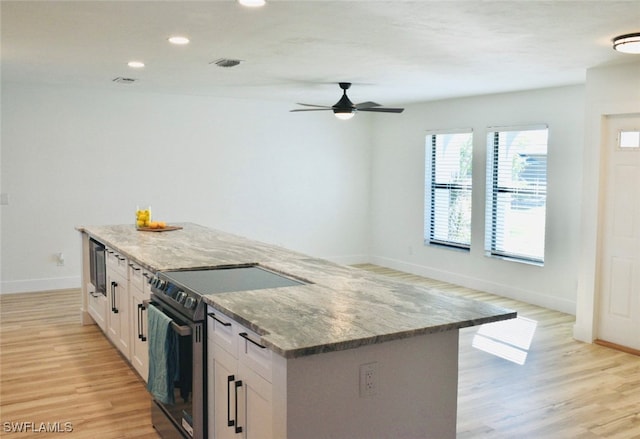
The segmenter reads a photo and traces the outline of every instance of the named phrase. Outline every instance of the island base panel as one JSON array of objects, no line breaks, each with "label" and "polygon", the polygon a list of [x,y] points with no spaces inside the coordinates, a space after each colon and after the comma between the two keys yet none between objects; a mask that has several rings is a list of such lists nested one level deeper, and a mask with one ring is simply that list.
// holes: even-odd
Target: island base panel
[{"label": "island base panel", "polygon": [[[290,439],[332,438],[337,439],[414,439],[418,438],[455,439],[456,435],[458,369],[458,329],[366,346],[359,348],[286,360],[286,373],[281,366],[274,376],[275,381],[286,380],[286,388],[274,382],[274,389],[287,388],[286,395],[275,396],[274,400],[286,413],[286,420],[273,426],[286,431],[275,431],[275,436]],[[360,365],[374,363],[377,377],[377,390],[375,395],[362,397],[360,390]]]}]

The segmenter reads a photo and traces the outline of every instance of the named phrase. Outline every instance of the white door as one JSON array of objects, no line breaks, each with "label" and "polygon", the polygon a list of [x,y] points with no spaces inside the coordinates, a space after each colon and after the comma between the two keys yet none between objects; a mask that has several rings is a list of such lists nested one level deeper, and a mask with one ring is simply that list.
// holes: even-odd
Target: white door
[{"label": "white door", "polygon": [[638,137],[640,130],[640,113],[631,115],[611,116],[606,119],[606,139],[603,146],[603,176],[601,190],[599,269],[599,296],[598,339],[639,350],[640,350],[640,147]]}]

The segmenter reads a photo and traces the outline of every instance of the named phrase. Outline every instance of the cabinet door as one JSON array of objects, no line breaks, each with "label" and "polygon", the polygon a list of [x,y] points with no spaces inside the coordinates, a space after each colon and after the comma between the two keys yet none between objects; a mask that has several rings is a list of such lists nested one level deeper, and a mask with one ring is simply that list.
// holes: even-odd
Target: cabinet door
[{"label": "cabinet door", "polygon": [[130,359],[130,344],[129,321],[129,298],[127,281],[123,276],[116,272],[107,270],[107,275],[108,305],[109,309],[108,328],[107,334],[112,341],[127,359]]},{"label": "cabinet door", "polygon": [[86,285],[87,297],[87,309],[89,314],[104,333],[107,329],[107,297],[101,293],[96,293],[93,284],[89,283]]},{"label": "cabinet door", "polygon": [[239,421],[242,428],[242,435],[243,439],[273,439],[272,390],[272,384],[266,380],[254,371],[240,363],[238,371],[238,375],[242,380],[242,385],[241,390],[238,396],[240,400],[241,413]]},{"label": "cabinet door", "polygon": [[236,384],[238,378],[237,373],[237,360],[225,350],[215,343],[208,342],[213,345],[213,360],[210,364],[211,372],[214,381],[213,385],[215,390],[212,397],[208,400],[213,403],[213,431],[215,432],[213,436],[217,439],[238,439],[240,437],[236,432],[236,426],[238,413],[237,396],[240,389]]},{"label": "cabinet door", "polygon": [[131,363],[146,383],[148,379],[148,345],[147,338],[148,334],[147,327],[147,311],[142,301],[149,299],[141,291],[136,288],[132,288],[130,292],[131,293],[130,304],[130,326],[131,348]]}]

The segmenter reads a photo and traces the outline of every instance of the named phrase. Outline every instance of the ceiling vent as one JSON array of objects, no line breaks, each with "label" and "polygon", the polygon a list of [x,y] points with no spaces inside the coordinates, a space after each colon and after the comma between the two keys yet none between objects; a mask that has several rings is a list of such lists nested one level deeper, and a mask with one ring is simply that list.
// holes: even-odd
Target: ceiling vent
[{"label": "ceiling vent", "polygon": [[224,68],[232,67],[236,66],[240,64],[241,60],[224,58],[221,58],[211,62],[210,64],[214,64],[220,67],[226,67]]},{"label": "ceiling vent", "polygon": [[137,80],[137,79],[122,77],[117,77],[112,80],[112,81],[117,83],[128,84],[132,84],[136,82]]}]

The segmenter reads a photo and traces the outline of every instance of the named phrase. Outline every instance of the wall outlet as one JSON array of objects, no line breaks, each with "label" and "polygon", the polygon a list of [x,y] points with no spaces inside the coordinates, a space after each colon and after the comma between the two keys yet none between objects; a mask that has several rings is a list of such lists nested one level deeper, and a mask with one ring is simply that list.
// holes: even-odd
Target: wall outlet
[{"label": "wall outlet", "polygon": [[361,398],[371,397],[377,394],[378,390],[378,377],[378,363],[376,362],[360,365],[359,370],[359,389]]},{"label": "wall outlet", "polygon": [[56,261],[57,266],[64,266],[65,264],[64,254],[61,252],[54,254],[54,257]]}]

